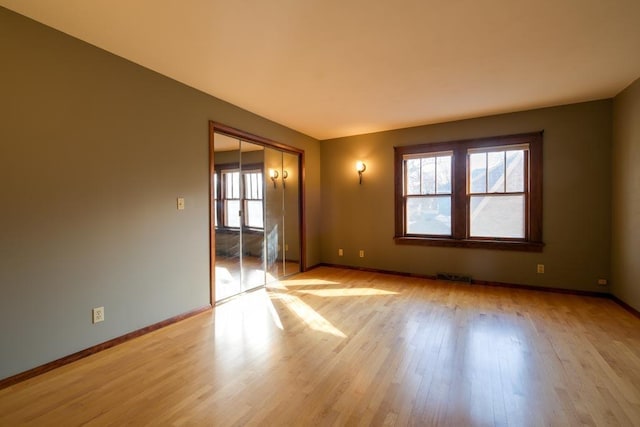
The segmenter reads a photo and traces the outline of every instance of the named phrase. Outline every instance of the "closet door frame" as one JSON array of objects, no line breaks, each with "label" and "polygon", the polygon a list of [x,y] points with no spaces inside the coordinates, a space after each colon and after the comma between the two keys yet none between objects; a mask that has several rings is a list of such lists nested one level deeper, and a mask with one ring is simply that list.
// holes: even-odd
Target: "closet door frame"
[{"label": "closet door frame", "polygon": [[219,133],[248,142],[264,146],[268,148],[272,148],[299,156],[299,225],[300,247],[300,272],[306,271],[306,260],[305,207],[305,161],[304,150],[293,147],[213,121],[209,121],[209,204],[210,222],[209,220],[210,238],[209,246],[210,254],[210,304],[215,306],[215,264],[216,260],[215,249],[215,228],[216,206],[214,206],[214,178],[215,174],[214,151],[214,134]]}]

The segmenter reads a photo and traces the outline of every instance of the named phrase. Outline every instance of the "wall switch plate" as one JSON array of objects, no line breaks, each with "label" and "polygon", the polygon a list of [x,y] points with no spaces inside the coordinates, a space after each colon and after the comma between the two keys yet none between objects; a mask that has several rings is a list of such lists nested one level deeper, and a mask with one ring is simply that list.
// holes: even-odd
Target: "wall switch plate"
[{"label": "wall switch plate", "polygon": [[92,314],[93,320],[93,324],[101,322],[105,320],[104,311],[104,307],[98,307],[92,309]]},{"label": "wall switch plate", "polygon": [[184,210],[185,208],[185,200],[183,197],[179,197],[178,199],[177,197],[177,209],[180,210]]},{"label": "wall switch plate", "polygon": [[545,272],[545,268],[544,264],[537,264],[537,273],[539,274],[543,274]]},{"label": "wall switch plate", "polygon": [[360,250],[359,253],[359,257],[363,258],[365,257],[365,253],[364,250]]},{"label": "wall switch plate", "polygon": [[343,250],[344,249],[340,248],[338,250],[338,256],[343,256],[344,252],[343,254]]}]

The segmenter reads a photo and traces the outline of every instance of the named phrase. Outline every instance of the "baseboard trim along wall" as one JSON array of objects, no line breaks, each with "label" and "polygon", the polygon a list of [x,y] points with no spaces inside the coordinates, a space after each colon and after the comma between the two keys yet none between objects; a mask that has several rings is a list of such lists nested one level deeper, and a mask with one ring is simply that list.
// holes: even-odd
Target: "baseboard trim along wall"
[{"label": "baseboard trim along wall", "polygon": [[107,349],[118,345],[154,331],[207,311],[212,309],[212,305],[207,305],[145,327],[88,348],[18,374],[0,380],[0,389],[6,388],[18,383],[45,373]]},{"label": "baseboard trim along wall", "polygon": [[[516,284],[500,282],[487,281],[472,279],[470,284],[511,288],[538,291],[576,295],[611,299],[627,311],[640,319],[640,312],[611,293],[605,292],[601,292],[574,290],[559,288],[553,288],[531,285]],[[395,275],[428,279],[434,280],[438,280],[437,276],[392,271],[363,267],[359,267],[326,263],[320,263],[308,269],[306,271],[322,266],[356,270]]]},{"label": "baseboard trim along wall", "polygon": [[629,312],[635,316],[639,318],[640,318],[640,311],[636,310],[636,309],[614,295],[612,293],[610,296],[613,300],[624,308]]}]

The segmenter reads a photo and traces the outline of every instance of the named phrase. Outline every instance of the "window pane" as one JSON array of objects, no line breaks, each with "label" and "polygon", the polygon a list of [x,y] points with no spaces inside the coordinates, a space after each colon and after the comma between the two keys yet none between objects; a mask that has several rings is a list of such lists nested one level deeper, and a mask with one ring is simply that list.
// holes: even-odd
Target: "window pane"
[{"label": "window pane", "polygon": [[486,153],[475,153],[470,155],[470,193],[482,193],[486,192]]},{"label": "window pane", "polygon": [[250,172],[252,173],[244,173],[245,189],[244,187],[245,194],[245,198],[255,200],[262,199],[262,191],[263,193],[262,184],[262,173]]},{"label": "window pane", "polygon": [[524,150],[518,150],[516,151],[508,151],[506,155],[506,171],[507,175],[506,190],[508,192],[524,192]]},{"label": "window pane", "polygon": [[443,156],[441,157],[437,157],[437,193],[440,194],[447,193],[451,193],[451,156]]},{"label": "window pane", "polygon": [[470,215],[470,237],[522,238],[525,238],[525,199],[524,195],[507,196],[508,195],[497,195],[493,196],[471,196]]},{"label": "window pane", "polygon": [[225,200],[225,218],[226,222],[225,226],[229,227],[240,228],[240,221],[238,213],[240,209],[240,204],[239,200]]},{"label": "window pane", "polygon": [[447,196],[435,196],[431,197],[408,197],[406,207],[406,216],[407,234],[413,234],[442,235],[451,235],[451,197]]},{"label": "window pane", "polygon": [[487,153],[487,172],[488,176],[487,183],[488,187],[487,192],[491,193],[494,192],[504,192],[504,177],[505,165],[504,163],[505,151],[493,152]]},{"label": "window pane", "polygon": [[216,172],[214,175],[213,193],[214,191],[214,202],[212,207],[214,214],[214,226],[218,227],[218,216],[217,201],[218,197],[217,192],[218,179],[218,175]]},{"label": "window pane", "polygon": [[256,173],[256,198],[258,199],[262,199],[263,197],[263,178],[262,173]]},{"label": "window pane", "polygon": [[239,198],[240,193],[239,192],[239,172],[228,172],[224,174],[226,188],[225,191],[225,198]]},{"label": "window pane", "polygon": [[252,173],[250,173],[245,175],[247,179],[245,180],[248,181],[248,185],[247,198],[251,199],[255,198],[255,175]]},{"label": "window pane", "polygon": [[248,196],[248,198],[255,199],[257,198],[257,183],[256,174],[254,173],[249,173],[248,176],[250,184],[250,190]]},{"label": "window pane", "polygon": [[251,198],[251,185],[250,174],[245,174],[243,175],[244,181],[244,190],[245,198]]},{"label": "window pane", "polygon": [[422,158],[422,185],[421,194],[435,194],[435,181],[436,183],[435,174],[435,157]]},{"label": "window pane", "polygon": [[233,191],[233,186],[232,173],[224,173],[223,176],[223,180],[225,187],[225,193],[226,197],[232,197]]},{"label": "window pane", "polygon": [[406,177],[407,187],[406,194],[411,195],[415,195],[420,194],[421,167],[421,159],[410,159],[406,161]]},{"label": "window pane", "polygon": [[246,226],[254,228],[263,228],[263,205],[261,200],[250,200],[246,202]]}]

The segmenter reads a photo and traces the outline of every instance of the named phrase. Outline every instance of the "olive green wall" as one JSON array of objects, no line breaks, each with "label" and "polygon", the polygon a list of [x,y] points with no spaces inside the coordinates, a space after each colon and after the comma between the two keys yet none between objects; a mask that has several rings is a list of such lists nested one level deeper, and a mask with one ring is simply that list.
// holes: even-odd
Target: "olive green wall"
[{"label": "olive green wall", "polygon": [[[306,151],[307,262],[310,266],[320,262],[319,226],[320,204],[320,147],[318,141],[195,90],[0,7],[0,193],[3,201],[0,216],[0,379],[10,376],[148,325],[203,306],[209,303],[208,120],[214,120]],[[92,326],[91,308],[104,305],[106,321]],[[176,211],[176,197],[185,197],[186,210]]]},{"label": "olive green wall", "polygon": [[[601,292],[608,290],[597,285],[598,278],[609,279],[610,257],[610,200],[611,100],[599,101],[377,133],[322,141],[322,260],[327,263],[430,275],[440,272],[467,274],[479,280]],[[542,253],[398,245],[394,244],[394,184],[393,147],[397,146],[529,132],[544,130],[543,239],[546,245]],[[358,184],[354,163],[362,159],[367,166],[362,185]],[[545,274],[537,274],[535,266],[540,263],[545,265]],[[358,258],[359,249],[365,250],[365,258]],[[344,248],[344,257],[338,257],[338,248]]]},{"label": "olive green wall", "polygon": [[631,85],[614,99],[612,179],[612,203],[613,207],[612,222],[612,290],[615,295],[634,308],[640,311],[640,121],[640,78]]}]

